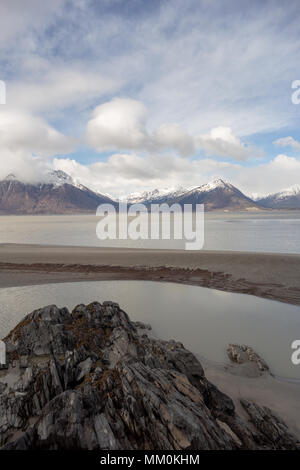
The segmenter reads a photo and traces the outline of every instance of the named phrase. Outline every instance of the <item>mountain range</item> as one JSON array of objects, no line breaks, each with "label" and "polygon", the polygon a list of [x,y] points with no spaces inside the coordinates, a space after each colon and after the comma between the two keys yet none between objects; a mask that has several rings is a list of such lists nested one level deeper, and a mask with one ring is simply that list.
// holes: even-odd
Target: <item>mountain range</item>
[{"label": "mountain range", "polygon": [[[104,194],[96,192],[73,180],[69,175],[62,171],[51,171],[44,181],[36,184],[25,183],[19,180],[12,174],[8,175],[4,180],[0,181],[0,214],[70,214],[95,212],[99,204],[109,203],[117,207],[118,201]],[[205,211],[254,211],[270,209],[300,209],[300,187],[293,187],[288,190],[269,195],[263,198],[254,200],[246,195],[230,183],[219,178],[209,183],[189,189],[182,188],[147,191],[140,194],[136,193],[128,196],[127,200],[129,204],[142,203],[148,207],[152,204],[172,204],[177,203],[181,205],[190,204],[194,207],[198,204],[205,204]]]},{"label": "mountain range", "polygon": [[209,211],[216,210],[226,210],[230,211],[239,210],[259,210],[260,206],[254,201],[242,193],[241,191],[231,184],[221,179],[217,179],[210,183],[194,188],[186,190],[182,188],[169,192],[164,191],[160,192],[157,190],[150,192],[143,193],[141,196],[131,197],[127,200],[130,202],[141,202],[148,206],[153,203],[163,204],[162,203],[172,204],[177,203],[182,206],[185,204],[191,204],[193,207],[197,204],[205,204],[205,210]]}]

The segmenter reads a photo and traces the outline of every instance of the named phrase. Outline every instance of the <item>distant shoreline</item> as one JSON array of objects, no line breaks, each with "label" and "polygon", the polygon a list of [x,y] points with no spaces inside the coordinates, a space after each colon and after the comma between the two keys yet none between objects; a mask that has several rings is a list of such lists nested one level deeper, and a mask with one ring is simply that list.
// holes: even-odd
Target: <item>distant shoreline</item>
[{"label": "distant shoreline", "polygon": [[159,250],[85,247],[17,244],[0,244],[0,287],[8,287],[51,283],[106,280],[147,280],[165,282],[174,282],[202,286],[232,292],[248,294],[292,304],[300,305],[300,255],[294,254],[282,254],[224,251],[201,251],[197,252],[180,250]]},{"label": "distant shoreline", "polygon": [[[298,207],[275,208],[267,207],[262,207],[251,209],[209,209],[205,208],[205,214],[208,215],[241,216],[261,215],[264,216],[267,214],[273,215],[286,213],[287,214],[296,212],[300,213],[300,206]],[[82,211],[48,212],[6,212],[2,210],[0,212],[0,217],[8,217],[6,216],[18,217],[37,216],[37,217],[60,216],[93,216],[97,217],[95,209],[88,211]],[[191,212],[195,213],[194,208]],[[130,204],[128,202],[128,207]]]}]

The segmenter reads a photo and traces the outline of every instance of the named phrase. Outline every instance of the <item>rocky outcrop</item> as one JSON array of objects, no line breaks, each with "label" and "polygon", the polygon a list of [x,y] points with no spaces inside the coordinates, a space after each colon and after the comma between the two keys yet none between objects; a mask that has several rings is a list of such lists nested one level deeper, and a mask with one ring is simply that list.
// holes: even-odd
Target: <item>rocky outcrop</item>
[{"label": "rocky outcrop", "polygon": [[203,368],[194,355],[179,342],[158,340],[147,334],[150,327],[131,322],[128,316],[117,304],[110,302],[99,303],[95,302],[88,305],[78,305],[71,313],[65,308],[50,306],[31,312],[5,339],[7,350],[7,368],[0,370],[0,447],[7,449],[168,449],[293,449],[297,447],[296,439],[290,434],[284,423],[269,410],[244,400],[242,404],[249,415],[250,423],[238,416],[232,400],[206,379]]},{"label": "rocky outcrop", "polygon": [[267,407],[261,407],[256,404],[242,398],[241,403],[243,407],[247,412],[250,417],[250,420],[264,437],[267,444],[272,445],[276,448],[285,449],[293,448],[295,444],[295,438],[289,431],[287,426],[281,418],[277,416]]},{"label": "rocky outcrop", "polygon": [[269,368],[265,361],[249,346],[245,345],[233,344],[229,344],[227,349],[227,353],[229,358],[233,363],[240,364],[251,364],[257,371],[260,374],[264,372],[269,371]]}]

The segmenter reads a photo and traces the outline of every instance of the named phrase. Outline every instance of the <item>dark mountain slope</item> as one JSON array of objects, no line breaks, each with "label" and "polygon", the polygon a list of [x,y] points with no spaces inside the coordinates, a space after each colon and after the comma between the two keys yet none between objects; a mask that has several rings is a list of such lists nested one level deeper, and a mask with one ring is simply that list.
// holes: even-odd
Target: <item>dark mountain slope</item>
[{"label": "dark mountain slope", "polygon": [[31,184],[24,183],[15,179],[11,175],[4,180],[0,181],[0,212],[5,214],[56,214],[79,213],[94,212],[98,206],[103,203],[114,203],[109,197],[96,193],[81,185],[77,185],[70,182],[64,182],[64,178],[59,184],[56,182],[49,183]]}]

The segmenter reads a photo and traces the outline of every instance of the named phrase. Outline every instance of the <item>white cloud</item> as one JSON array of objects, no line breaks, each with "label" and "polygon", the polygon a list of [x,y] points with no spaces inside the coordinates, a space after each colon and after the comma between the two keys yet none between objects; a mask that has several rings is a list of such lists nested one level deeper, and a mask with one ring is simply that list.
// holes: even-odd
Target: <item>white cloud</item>
[{"label": "white cloud", "polygon": [[87,139],[89,144],[98,151],[122,149],[142,149],[147,147],[149,139],[146,132],[144,123],[145,115],[145,110],[143,104],[138,101],[130,99],[123,99],[118,98],[98,106],[94,111],[91,119],[87,125]]},{"label": "white cloud", "polygon": [[288,137],[280,138],[274,141],[273,144],[278,145],[276,146],[291,147],[294,149],[299,151],[300,149],[300,142],[296,141],[293,137],[289,136]]},{"label": "white cloud", "polygon": [[0,178],[1,180],[10,174],[15,175],[17,179],[26,183],[38,183],[46,180],[47,173],[52,170],[52,161],[36,156],[34,156],[30,153],[22,151],[11,151],[7,149],[3,151],[2,150],[0,159],[1,163],[0,170]]},{"label": "white cloud", "polygon": [[[274,2],[271,9],[268,3],[257,12],[258,4],[246,8],[236,2],[230,2],[226,11],[221,7],[222,3],[206,2],[205,7],[199,2],[195,2],[192,9],[186,5],[185,15],[180,8],[180,21],[176,14],[176,9],[173,2],[162,10],[160,18],[156,18],[156,26],[144,25],[143,39],[139,46],[147,51],[146,64],[148,75],[139,96],[146,103],[151,107],[151,125],[157,125],[157,118],[167,122],[171,119],[187,127],[194,133],[199,129],[203,133],[219,124],[231,127],[241,136],[282,127],[296,120],[290,101],[290,86],[293,78],[298,78],[295,64],[299,55],[299,36],[297,32],[297,24],[299,20],[299,10],[294,1],[288,13],[280,2]],[[167,31],[172,31],[176,24],[176,34],[163,34]],[[153,67],[160,56],[158,72]],[[289,24],[288,30],[283,26]]]},{"label": "white cloud", "polygon": [[15,107],[32,111],[47,111],[56,112],[70,106],[82,107],[86,108],[92,100],[115,90],[120,84],[120,80],[109,77],[100,72],[95,66],[87,68],[74,64],[70,63],[66,65],[57,60],[48,61],[34,56],[26,58],[22,65],[22,80],[9,81],[7,85],[7,100],[9,105]]},{"label": "white cloud", "polygon": [[69,174],[75,179],[94,190],[104,193],[109,193],[116,197],[126,194],[130,192],[150,186],[160,186],[166,178],[167,171],[170,179],[174,162],[174,158],[161,158],[161,156],[153,156],[143,157],[133,154],[114,154],[108,158],[107,162],[97,162],[90,165],[83,165],[74,160],[67,158],[54,159],[54,168],[62,170]]},{"label": "white cloud", "polygon": [[194,138],[187,133],[183,128],[176,124],[162,124],[155,132],[153,138],[154,142],[159,149],[176,149],[180,155],[185,156],[193,155],[196,151],[195,145]]},{"label": "white cloud", "polygon": [[207,155],[219,156],[239,160],[245,160],[256,153],[258,157],[261,152],[251,147],[249,147],[242,143],[237,137],[233,135],[231,128],[219,126],[211,130],[209,134],[196,137],[196,141],[198,146],[205,149]]},{"label": "white cloud", "polygon": [[253,167],[240,168],[238,172],[233,175],[240,187],[249,193],[249,194],[262,195],[273,193],[286,189],[294,185],[299,185],[300,177],[300,160],[295,158],[280,154],[270,161]]},{"label": "white cloud", "polygon": [[254,154],[254,148],[246,146],[235,136],[229,127],[217,127],[211,130],[210,134],[206,135],[192,136],[183,128],[177,124],[163,124],[151,134],[146,129],[146,110],[143,104],[136,100],[117,98],[97,107],[87,125],[87,141],[93,148],[99,152],[107,150],[137,150],[155,152],[159,152],[163,150],[174,150],[182,156],[190,156],[195,154],[197,150],[204,149],[207,155],[213,155],[240,160],[245,160]]},{"label": "white cloud", "polygon": [[10,173],[14,173],[22,179],[27,181],[40,180],[42,176],[51,165],[49,159],[58,154],[67,154],[73,151],[76,143],[73,138],[67,137],[48,124],[45,120],[39,117],[17,111],[12,111],[5,108],[0,112],[0,177],[3,178]]},{"label": "white cloud", "polygon": [[0,115],[0,147],[1,151],[6,149],[12,151],[23,151],[38,155],[42,157],[49,157],[58,154],[62,154],[69,153],[74,150],[75,142],[74,138],[68,138],[48,124],[45,120],[40,117],[15,111],[8,111],[5,109]]},{"label": "white cloud", "polygon": [[[280,127],[296,121],[294,110],[290,104],[291,80],[296,78],[300,52],[299,21],[299,7],[297,2],[290,2],[288,10],[282,3],[274,1],[271,9],[269,4],[244,6],[231,1],[225,12],[222,3],[175,0],[171,2],[146,2],[144,8],[136,8],[134,1],[125,10],[119,2],[93,2],[81,0],[69,2],[62,0],[43,2],[39,0],[27,0],[25,9],[23,0],[0,1],[0,54],[2,79],[12,77],[20,91],[18,95],[27,106],[26,92],[33,96],[35,109],[76,104],[76,89],[81,97],[95,87],[94,75],[119,83],[118,92],[139,99],[146,104],[150,112],[149,126],[155,130],[163,123],[175,122],[193,134],[207,134],[211,128],[221,125],[231,127],[239,137]],[[22,62],[31,57],[47,59],[54,74],[59,61],[72,71],[80,68],[81,76],[85,72],[90,85],[85,91],[82,85],[74,86],[74,93],[69,93],[67,85],[62,87],[65,92],[59,92],[59,73],[56,81],[38,76],[38,70],[27,81],[22,69]],[[36,97],[31,92],[30,81],[37,90]],[[71,91],[76,80],[69,81]],[[58,88],[57,93],[52,92],[52,87]]]},{"label": "white cloud", "polygon": [[52,20],[54,16],[62,13],[62,7],[66,0],[51,0],[51,2],[42,2],[39,0],[26,0],[26,7],[22,0],[12,0],[10,1],[2,1],[0,4],[0,43],[2,46],[7,45],[18,37],[26,32],[26,37],[34,31],[41,30]]}]

